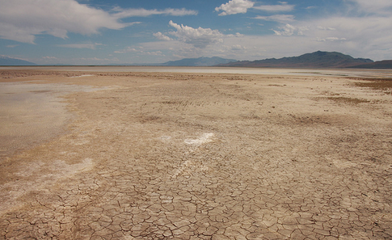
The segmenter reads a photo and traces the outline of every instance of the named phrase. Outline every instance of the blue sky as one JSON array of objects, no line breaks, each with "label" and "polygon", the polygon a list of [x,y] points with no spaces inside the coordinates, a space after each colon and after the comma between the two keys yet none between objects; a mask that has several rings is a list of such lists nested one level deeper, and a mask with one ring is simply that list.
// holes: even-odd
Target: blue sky
[{"label": "blue sky", "polygon": [[286,0],[282,1],[268,0],[166,0],[141,0],[0,0],[0,55],[27,60],[39,64],[121,64],[158,63],[185,58],[208,57],[216,56],[240,60],[254,60],[276,57],[295,56],[319,50],[328,51],[337,51],[357,57],[370,58],[374,60],[392,59],[392,0]]}]

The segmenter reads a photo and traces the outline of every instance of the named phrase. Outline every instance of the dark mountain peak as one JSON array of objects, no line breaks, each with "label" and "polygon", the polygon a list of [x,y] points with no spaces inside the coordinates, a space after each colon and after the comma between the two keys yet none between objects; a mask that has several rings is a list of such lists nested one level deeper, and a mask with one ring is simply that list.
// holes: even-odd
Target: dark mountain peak
[{"label": "dark mountain peak", "polygon": [[318,56],[323,56],[327,55],[327,52],[321,51],[320,50],[313,53],[308,53],[303,55],[313,55],[311,54]]},{"label": "dark mountain peak", "polygon": [[360,64],[372,63],[373,61],[369,59],[355,58],[351,56],[343,54],[338,52],[333,52],[317,51],[312,53],[308,53],[295,57],[286,57],[278,59],[272,58],[271,59],[259,60],[248,62],[238,62],[226,64],[225,66],[229,66],[258,67],[266,67],[289,68],[341,68],[348,67]]},{"label": "dark mountain peak", "polygon": [[314,59],[323,59],[327,58],[344,59],[354,59],[352,56],[343,54],[344,53],[336,52],[332,52],[318,51],[316,52],[304,54],[298,57],[299,58],[307,59],[305,58]]}]

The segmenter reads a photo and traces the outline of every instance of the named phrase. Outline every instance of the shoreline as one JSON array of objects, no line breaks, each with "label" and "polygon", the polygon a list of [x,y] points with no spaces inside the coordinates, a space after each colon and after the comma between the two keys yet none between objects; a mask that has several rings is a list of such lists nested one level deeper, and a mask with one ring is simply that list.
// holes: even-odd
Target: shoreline
[{"label": "shoreline", "polygon": [[206,74],[245,74],[268,75],[283,75],[314,76],[350,77],[381,78],[392,78],[392,69],[334,69],[315,69],[311,68],[307,69],[295,68],[252,68],[230,67],[177,67],[155,66],[27,66],[13,66],[15,67],[0,66],[0,71],[9,70],[51,71],[70,72],[114,72],[123,73],[121,72],[142,73],[144,72],[149,73],[190,73],[197,74],[195,73]]}]

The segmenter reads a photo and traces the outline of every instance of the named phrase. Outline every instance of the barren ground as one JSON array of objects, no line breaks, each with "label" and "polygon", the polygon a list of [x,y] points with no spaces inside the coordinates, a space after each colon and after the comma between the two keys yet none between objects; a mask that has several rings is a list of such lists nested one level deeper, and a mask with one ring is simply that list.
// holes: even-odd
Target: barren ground
[{"label": "barren ground", "polygon": [[[2,131],[0,141],[18,137],[21,148],[8,152],[13,147],[4,143],[0,160],[0,239],[392,239],[392,81],[364,80],[345,77],[232,74],[175,73],[75,72],[20,70],[0,70],[1,82],[51,86],[50,84],[72,85],[74,90],[55,95],[52,88],[32,92],[57,99],[56,112],[39,121],[46,130],[55,134],[37,134],[34,144],[19,131]],[[19,122],[21,127],[35,128],[34,119]],[[10,119],[3,108],[0,125]]]}]

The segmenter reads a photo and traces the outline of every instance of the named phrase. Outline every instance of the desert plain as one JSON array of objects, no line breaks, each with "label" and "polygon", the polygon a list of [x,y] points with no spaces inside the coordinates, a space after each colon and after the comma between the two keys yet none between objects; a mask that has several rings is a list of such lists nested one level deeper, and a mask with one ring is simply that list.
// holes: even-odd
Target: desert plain
[{"label": "desert plain", "polygon": [[123,68],[36,67],[32,68],[0,68],[0,239],[301,239],[392,239],[392,71],[366,71],[270,70],[262,73],[223,70],[217,73],[208,68],[194,70],[166,68],[157,71]]}]

